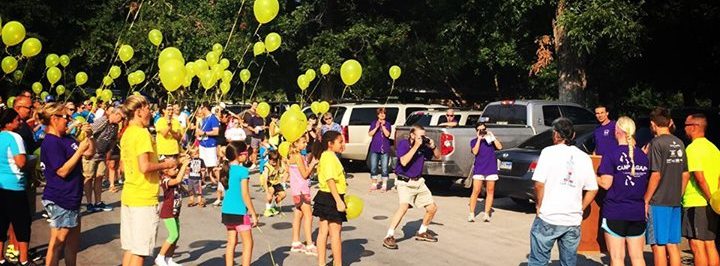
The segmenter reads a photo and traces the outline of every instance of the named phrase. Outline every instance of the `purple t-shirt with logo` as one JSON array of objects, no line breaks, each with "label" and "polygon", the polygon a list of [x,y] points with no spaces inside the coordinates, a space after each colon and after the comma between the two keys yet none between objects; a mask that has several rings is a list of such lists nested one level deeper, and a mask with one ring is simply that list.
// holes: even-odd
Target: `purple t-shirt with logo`
[{"label": "purple t-shirt with logo", "polygon": [[[390,146],[390,142],[389,138],[385,136],[382,129],[378,129],[373,136],[370,145],[370,151],[376,153],[385,154],[389,152]],[[371,122],[369,131],[374,130],[377,124],[377,119]],[[391,131],[391,127],[389,123],[385,120],[384,126],[389,133]]]},{"label": "purple t-shirt with logo", "polygon": [[83,191],[82,163],[78,162],[71,172],[64,178],[59,177],[55,172],[60,168],[71,158],[78,148],[78,143],[74,138],[67,136],[60,137],[47,133],[45,138],[41,145],[41,164],[46,180],[46,186],[44,190],[42,199],[51,201],[64,209],[71,210],[79,210],[81,204]]},{"label": "purple t-shirt with logo", "polygon": [[[481,175],[485,176],[498,174],[497,164],[497,160],[494,152],[495,148],[494,144],[488,142],[484,139],[482,139],[479,148],[477,155],[475,156],[475,160],[473,170],[473,175]],[[470,145],[471,149],[474,148],[479,138],[475,138],[471,140]]]},{"label": "purple t-shirt with logo", "polygon": [[618,144],[615,135],[615,131],[616,121],[610,120],[608,124],[604,125],[600,125],[595,129],[594,134],[594,138],[596,146],[595,149],[595,153],[598,155],[604,155],[608,152],[613,150]]},{"label": "purple t-shirt with logo", "polygon": [[645,221],[645,211],[644,196],[647,189],[649,174],[649,160],[646,154],[638,147],[634,147],[634,162],[635,176],[631,174],[632,164],[629,155],[629,150],[627,145],[616,146],[603,156],[598,169],[598,175],[612,175],[613,179],[612,184],[605,197],[602,209],[602,217],[612,220],[637,221]]},{"label": "purple t-shirt with logo", "polygon": [[432,159],[433,155],[433,151],[427,147],[421,146],[410,161],[406,166],[402,166],[400,162],[400,158],[406,154],[411,150],[411,146],[409,140],[403,138],[397,145],[396,152],[398,161],[395,170],[396,175],[401,175],[412,178],[420,177],[422,175],[423,165],[425,161]]}]

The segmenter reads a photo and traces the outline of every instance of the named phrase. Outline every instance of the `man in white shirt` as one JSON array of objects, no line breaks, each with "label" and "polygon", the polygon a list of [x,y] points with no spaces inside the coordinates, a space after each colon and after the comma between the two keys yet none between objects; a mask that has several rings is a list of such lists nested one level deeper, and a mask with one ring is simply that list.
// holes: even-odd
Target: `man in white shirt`
[{"label": "man in white shirt", "polygon": [[580,239],[580,227],[583,211],[593,201],[598,189],[595,172],[590,157],[572,144],[575,134],[572,122],[566,118],[558,118],[553,123],[553,145],[543,149],[540,156],[532,178],[535,183],[537,216],[531,228],[530,237],[531,248],[528,262],[528,266],[547,265],[550,260],[551,250],[556,240],[558,242],[561,265],[576,265],[576,254]]}]

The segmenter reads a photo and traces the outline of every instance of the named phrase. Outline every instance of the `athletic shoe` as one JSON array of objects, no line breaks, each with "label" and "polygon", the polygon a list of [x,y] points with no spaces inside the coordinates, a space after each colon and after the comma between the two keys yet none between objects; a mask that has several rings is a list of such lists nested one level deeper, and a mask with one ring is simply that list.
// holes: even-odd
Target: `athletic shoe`
[{"label": "athletic shoe", "polygon": [[387,189],[387,185],[385,184],[383,184],[380,189],[380,192],[385,192],[389,189]]},{"label": "athletic shoe", "polygon": [[300,253],[304,253],[306,252],[305,247],[302,243],[296,245],[292,245],[290,251],[293,252]]},{"label": "athletic shoe", "polygon": [[271,217],[275,215],[275,213],[274,213],[272,208],[269,208],[264,211],[264,216],[267,217]]},{"label": "athletic shoe", "polygon": [[386,237],[383,242],[383,246],[386,248],[391,249],[398,249],[398,246],[394,237],[392,236],[388,237]]},{"label": "athletic shoe", "polygon": [[172,258],[166,258],[167,265],[170,266],[182,266],[182,265],[175,262],[174,262]]},{"label": "athletic shoe", "polygon": [[436,242],[438,241],[438,239],[427,232],[423,232],[425,233],[417,233],[415,237],[415,238],[417,241]]},{"label": "athletic shoe", "polygon": [[165,259],[164,258],[156,257],[154,261],[155,265],[160,266],[168,266],[168,265]]},{"label": "athletic shoe", "polygon": [[100,202],[96,204],[95,205],[95,210],[97,211],[101,211],[108,212],[113,210],[113,208],[109,206],[107,206],[104,202]]},{"label": "athletic shoe", "polygon": [[374,191],[378,189],[378,187],[377,183],[373,183],[371,184],[370,185],[370,191]]},{"label": "athletic shoe", "polygon": [[86,207],[86,211],[89,213],[93,213],[98,211],[95,206],[96,205],[91,204],[87,204]]},{"label": "athletic shoe", "polygon": [[317,247],[314,245],[308,245],[306,246],[304,251],[306,255],[315,256],[317,256]]},{"label": "athletic shoe", "polygon": [[29,262],[22,263],[18,263],[15,265],[24,266],[37,266],[37,264],[31,261],[27,261]]},{"label": "athletic shoe", "polygon": [[273,215],[276,215],[281,214],[280,208],[278,207],[275,207],[271,208],[271,209],[273,213]]},{"label": "athletic shoe", "polygon": [[48,211],[43,210],[41,215],[42,215],[43,218],[48,219],[50,218],[48,213],[46,212]]},{"label": "athletic shoe", "polygon": [[468,217],[468,222],[475,222],[475,218],[473,214],[469,214]]},{"label": "athletic shoe", "polygon": [[487,213],[483,213],[483,221],[486,222],[490,222],[491,220],[490,214],[489,216]]},{"label": "athletic shoe", "polygon": [[221,206],[222,202],[220,199],[217,199],[212,205],[217,207],[220,206]]}]

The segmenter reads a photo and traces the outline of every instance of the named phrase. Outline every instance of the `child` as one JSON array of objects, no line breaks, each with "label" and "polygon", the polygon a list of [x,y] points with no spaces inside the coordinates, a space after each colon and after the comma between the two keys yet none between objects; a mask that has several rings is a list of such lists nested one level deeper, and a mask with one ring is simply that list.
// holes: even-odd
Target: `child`
[{"label": "child", "polygon": [[159,216],[163,221],[168,232],[168,236],[166,240],[163,244],[154,262],[159,266],[172,266],[179,265],[172,260],[179,236],[179,216],[182,203],[182,196],[178,190],[187,169],[189,161],[187,158],[182,158],[180,163],[181,167],[179,171],[175,168],[166,169],[161,171],[162,177],[161,185],[163,189],[163,200]]},{"label": "child", "polygon": [[318,168],[319,191],[314,198],[314,206],[313,215],[318,217],[320,220],[319,232],[317,237],[318,265],[326,265],[327,240],[330,235],[333,260],[333,265],[338,266],[342,265],[342,246],[341,234],[342,222],[347,221],[346,214],[346,207],[344,201],[344,196],[346,192],[347,186],[343,167],[336,154],[342,153],[345,148],[344,138],[338,131],[329,131],[323,134],[321,141],[324,151],[320,157]]},{"label": "child", "polygon": [[[292,237],[291,252],[302,252],[308,255],[317,256],[317,247],[313,244],[312,237],[312,215],[309,177],[317,161],[313,160],[309,167],[301,153],[306,150],[307,142],[306,137],[302,137],[291,144],[288,161],[288,169],[294,206],[294,217],[292,225]],[[301,223],[304,227],[306,242],[305,246],[299,241]]]},{"label": "child", "polygon": [[274,150],[275,150],[269,143],[267,138],[263,138],[263,139],[258,149],[258,162],[259,168],[261,172],[265,169],[264,167],[268,160],[269,151]]},{"label": "child", "polygon": [[252,258],[253,240],[251,228],[257,225],[258,218],[251,200],[249,192],[249,169],[242,164],[248,160],[248,150],[246,144],[241,143],[231,143],[226,150],[226,157],[229,162],[224,162],[221,171],[221,181],[227,190],[226,196],[223,200],[222,209],[222,223],[226,226],[227,232],[227,241],[225,259],[227,266],[234,265],[234,259],[235,249],[237,242],[238,232],[242,240],[243,247],[242,256],[242,266],[249,266]]},{"label": "child", "polygon": [[[207,171],[203,160],[199,157],[198,148],[193,148],[191,152],[192,154],[192,158],[189,162],[189,175],[188,182],[190,193],[190,202],[188,203],[188,207],[193,207],[198,204],[202,207],[206,206],[203,195],[203,180]],[[195,203],[195,199],[197,199],[197,203]]]},{"label": "child", "polygon": [[265,166],[261,179],[265,181],[264,185],[266,193],[266,209],[263,216],[270,217],[280,213],[278,206],[280,203],[286,196],[285,190],[283,184],[286,183],[287,175],[282,166],[280,155],[277,151],[270,151],[268,154],[268,162]]}]

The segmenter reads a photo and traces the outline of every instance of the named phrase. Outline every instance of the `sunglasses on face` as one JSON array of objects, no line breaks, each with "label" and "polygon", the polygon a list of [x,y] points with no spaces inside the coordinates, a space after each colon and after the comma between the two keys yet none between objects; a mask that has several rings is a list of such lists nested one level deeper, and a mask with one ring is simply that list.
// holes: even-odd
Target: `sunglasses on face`
[{"label": "sunglasses on face", "polygon": [[66,114],[61,114],[63,115],[57,114],[53,114],[53,116],[60,118],[62,118],[66,120],[69,120],[70,116]]}]

